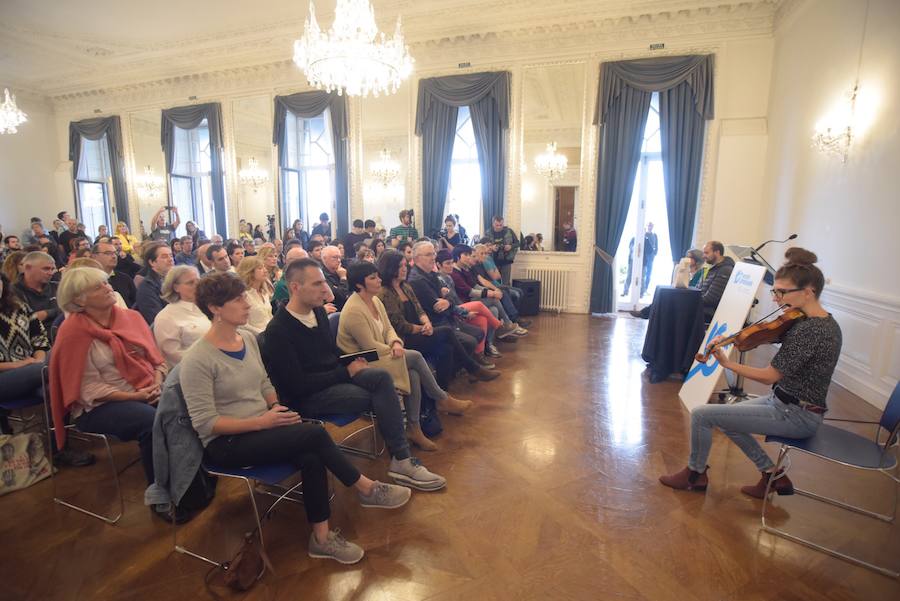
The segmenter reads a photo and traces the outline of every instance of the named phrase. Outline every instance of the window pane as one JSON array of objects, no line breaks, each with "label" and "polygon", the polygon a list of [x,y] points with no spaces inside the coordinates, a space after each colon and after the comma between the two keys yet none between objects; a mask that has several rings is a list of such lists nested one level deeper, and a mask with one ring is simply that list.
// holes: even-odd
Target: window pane
[{"label": "window pane", "polygon": [[106,134],[98,140],[88,140],[82,136],[81,142],[82,146],[81,151],[80,163],[77,170],[76,179],[82,180],[99,181],[105,181],[109,175],[108,150]]},{"label": "window pane", "polygon": [[282,193],[282,206],[283,224],[285,228],[290,227],[296,219],[300,219],[300,184],[298,171],[283,171],[284,183]]},{"label": "window pane", "polygon": [[319,214],[325,212],[333,217],[335,200],[334,193],[334,157],[330,113],[327,108],[322,114],[312,118],[300,118],[289,112],[286,118],[286,159],[287,167],[283,169],[283,182],[282,210],[286,228],[297,218],[302,218],[307,229],[316,221]]},{"label": "window pane", "polygon": [[100,225],[108,225],[107,206],[105,195],[106,184],[78,181],[79,220],[86,225],[86,232],[91,241],[96,237]]},{"label": "window pane", "polygon": [[303,188],[306,220],[305,224],[310,230],[313,223],[318,222],[318,217],[322,212],[327,213],[333,217],[334,192],[333,188],[334,178],[334,170],[327,168],[305,168],[303,172],[306,176]]},{"label": "window pane", "polygon": [[[465,230],[470,239],[483,231],[481,176],[473,128],[468,107],[460,107],[457,120],[457,131],[452,154],[450,182],[444,213],[458,215],[460,224]],[[424,232],[426,236],[432,232]]]}]

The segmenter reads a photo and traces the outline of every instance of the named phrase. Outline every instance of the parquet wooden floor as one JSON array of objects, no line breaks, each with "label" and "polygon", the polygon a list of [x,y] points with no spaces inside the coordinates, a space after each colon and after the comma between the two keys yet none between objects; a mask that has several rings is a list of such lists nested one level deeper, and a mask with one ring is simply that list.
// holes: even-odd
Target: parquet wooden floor
[{"label": "parquet wooden floor", "polygon": [[[649,385],[640,356],[646,322],[629,318],[542,315],[535,320],[530,337],[502,348],[501,379],[476,385],[469,395],[479,406],[465,418],[445,417],[439,452],[419,454],[430,468],[448,477],[449,487],[441,493],[415,493],[409,505],[395,512],[360,508],[352,493],[338,486],[332,523],[367,550],[366,559],[352,567],[306,556],[309,531],[301,506],[282,506],[266,526],[271,558],[276,570],[244,596],[221,591],[224,598],[254,600],[513,600],[550,599],[681,601],[708,600],[899,600],[900,583],[759,531],[760,502],[742,496],[737,488],[758,478],[751,463],[719,433],[710,460],[711,487],[706,494],[675,492],[659,485],[657,475],[683,467],[688,454],[688,416],[677,397],[678,381]],[[50,481],[0,499],[0,600],[153,600],[206,599],[204,563],[172,552],[172,530],[142,506],[143,476],[136,465],[123,473],[127,512],[117,526],[109,526],[53,503]],[[832,543],[900,561],[900,528],[842,514],[796,496],[776,499],[776,516],[785,524]],[[225,481],[212,505],[179,532],[180,540],[222,557],[250,521],[246,492]],[[887,507],[893,498],[887,479],[836,472],[797,457],[791,470],[794,481],[808,487],[831,487],[851,498]],[[102,466],[60,472],[60,490],[96,507],[108,507],[113,492],[102,484]],[[835,385],[830,397],[834,416],[875,418],[878,411]],[[387,458],[374,461],[353,459],[369,476],[385,478]],[[117,445],[116,454],[123,462],[137,456],[136,445]]]}]

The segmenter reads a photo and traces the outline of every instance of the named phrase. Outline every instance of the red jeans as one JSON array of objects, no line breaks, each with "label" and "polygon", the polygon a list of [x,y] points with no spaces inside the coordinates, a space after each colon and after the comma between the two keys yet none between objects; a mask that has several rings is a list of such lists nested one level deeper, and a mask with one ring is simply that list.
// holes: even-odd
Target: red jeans
[{"label": "red jeans", "polygon": [[488,339],[488,329],[496,330],[501,326],[501,322],[495,318],[488,307],[479,301],[473,301],[459,305],[470,312],[470,316],[467,322],[480,328],[484,334],[484,338],[480,341],[476,347],[476,353],[482,354],[484,351],[485,343]]}]

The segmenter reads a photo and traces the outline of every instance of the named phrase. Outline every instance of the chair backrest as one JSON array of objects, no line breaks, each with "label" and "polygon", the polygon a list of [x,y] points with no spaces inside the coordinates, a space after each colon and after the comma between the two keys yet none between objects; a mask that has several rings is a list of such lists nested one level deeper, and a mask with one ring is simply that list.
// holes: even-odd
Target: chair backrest
[{"label": "chair backrest", "polygon": [[889,436],[888,445],[893,444],[894,440],[890,435],[895,432],[900,424],[900,382],[898,382],[889,398],[879,422],[880,426],[888,432]]},{"label": "chair backrest", "polygon": [[340,316],[340,312],[336,312],[328,315],[329,324],[332,335],[335,342],[336,343],[338,333]]}]

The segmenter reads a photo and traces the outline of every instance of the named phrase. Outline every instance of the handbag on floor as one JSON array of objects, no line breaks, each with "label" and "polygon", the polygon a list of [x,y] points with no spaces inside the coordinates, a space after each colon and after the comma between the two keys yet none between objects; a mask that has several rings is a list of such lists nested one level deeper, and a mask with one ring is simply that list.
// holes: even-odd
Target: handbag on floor
[{"label": "handbag on floor", "polygon": [[215,566],[207,574],[205,581],[208,592],[216,599],[220,599],[219,595],[213,590],[211,581],[220,570],[223,574],[224,584],[235,591],[246,591],[252,588],[262,577],[266,570],[274,571],[260,541],[259,530],[255,530],[246,533],[239,549],[233,558],[219,566]]},{"label": "handbag on floor", "polygon": [[18,490],[26,488],[50,476],[51,465],[47,458],[43,439],[37,433],[21,433],[13,435],[0,435],[0,496]]}]

